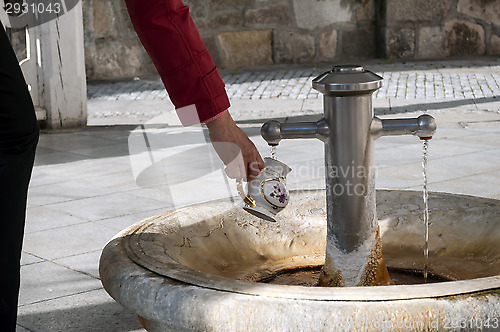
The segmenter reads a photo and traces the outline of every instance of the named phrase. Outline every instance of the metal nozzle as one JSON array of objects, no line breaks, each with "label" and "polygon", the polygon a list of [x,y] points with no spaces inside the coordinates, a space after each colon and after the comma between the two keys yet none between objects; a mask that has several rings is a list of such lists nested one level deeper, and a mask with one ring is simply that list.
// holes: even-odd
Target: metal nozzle
[{"label": "metal nozzle", "polygon": [[376,117],[373,119],[371,127],[371,132],[375,139],[376,139],[382,136],[403,135],[415,135],[424,141],[432,138],[437,128],[435,120],[432,116],[425,114],[415,118],[389,119],[380,119]]},{"label": "metal nozzle", "polygon": [[274,120],[267,121],[261,128],[261,136],[266,140],[269,145],[274,146],[279,144],[282,139],[314,138],[316,138],[325,141],[329,134],[329,128],[324,118],[316,122],[281,123]]},{"label": "metal nozzle", "polygon": [[278,145],[282,138],[281,133],[281,123],[275,120],[270,120],[265,123],[261,128],[261,135],[268,144],[274,146]]},{"label": "metal nozzle", "polygon": [[432,138],[435,133],[437,126],[434,118],[427,114],[425,114],[418,117],[418,129],[416,134],[420,139],[427,140]]}]

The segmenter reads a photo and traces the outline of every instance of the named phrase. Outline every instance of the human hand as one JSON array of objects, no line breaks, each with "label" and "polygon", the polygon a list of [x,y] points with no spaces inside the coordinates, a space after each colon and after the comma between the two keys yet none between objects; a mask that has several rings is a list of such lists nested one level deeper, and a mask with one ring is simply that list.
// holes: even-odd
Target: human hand
[{"label": "human hand", "polygon": [[228,111],[225,111],[222,115],[211,121],[206,124],[208,128],[211,142],[215,150],[220,158],[226,166],[225,172],[231,178],[242,178],[246,181],[250,180],[258,175],[264,166],[264,162],[255,146],[245,133],[236,125]]}]

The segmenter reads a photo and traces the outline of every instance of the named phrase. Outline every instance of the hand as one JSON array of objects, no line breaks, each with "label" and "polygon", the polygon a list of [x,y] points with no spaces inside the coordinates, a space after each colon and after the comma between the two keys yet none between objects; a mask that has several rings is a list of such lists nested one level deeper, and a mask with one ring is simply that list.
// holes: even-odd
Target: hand
[{"label": "hand", "polygon": [[228,111],[225,111],[222,115],[211,121],[206,124],[209,131],[209,136],[213,146],[220,158],[226,166],[225,172],[231,178],[242,178],[246,181],[250,180],[258,175],[264,166],[264,162],[255,146],[245,133],[236,125]]}]

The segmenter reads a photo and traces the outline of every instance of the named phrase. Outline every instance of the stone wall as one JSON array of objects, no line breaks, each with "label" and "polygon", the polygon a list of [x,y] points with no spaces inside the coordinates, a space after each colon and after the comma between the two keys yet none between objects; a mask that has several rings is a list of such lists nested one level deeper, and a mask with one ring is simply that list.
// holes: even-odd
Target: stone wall
[{"label": "stone wall", "polygon": [[330,62],[336,59],[363,58],[372,58],[376,56],[374,19],[375,15],[375,0],[354,1],[348,0],[210,0],[190,0],[190,7],[195,9],[192,14],[208,47],[218,64],[229,68],[279,64],[326,62]]},{"label": "stone wall", "polygon": [[385,4],[381,9],[379,14],[381,42],[385,45],[381,57],[413,59],[440,58],[454,56],[500,54],[500,1],[494,0],[385,0]]},{"label": "stone wall", "polygon": [[[414,59],[441,58],[455,56],[500,54],[500,0],[185,0],[208,48],[219,67],[232,68],[302,63],[339,62],[367,58]],[[84,11],[86,64],[88,79],[124,78],[155,73],[154,67],[140,44],[131,24],[123,0],[82,0]]]},{"label": "stone wall", "polygon": [[85,58],[87,78],[92,79],[126,78],[155,73],[155,69],[149,57],[143,48],[134,30],[127,11],[125,4],[123,0],[82,0],[84,27]]}]

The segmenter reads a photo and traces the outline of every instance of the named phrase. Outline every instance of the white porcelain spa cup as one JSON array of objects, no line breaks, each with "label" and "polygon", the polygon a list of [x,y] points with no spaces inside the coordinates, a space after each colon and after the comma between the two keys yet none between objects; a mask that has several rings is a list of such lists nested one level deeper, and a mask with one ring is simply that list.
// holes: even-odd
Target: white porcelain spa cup
[{"label": "white porcelain spa cup", "polygon": [[246,195],[244,191],[241,178],[236,181],[238,192],[245,203],[244,210],[258,217],[266,220],[275,222],[276,214],[287,206],[289,199],[289,194],[285,184],[286,176],[291,172],[291,168],[285,164],[273,158],[264,157],[265,165],[259,175],[248,183]]}]

